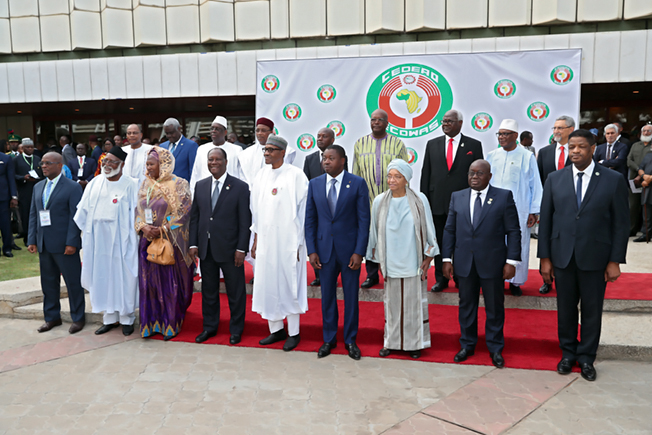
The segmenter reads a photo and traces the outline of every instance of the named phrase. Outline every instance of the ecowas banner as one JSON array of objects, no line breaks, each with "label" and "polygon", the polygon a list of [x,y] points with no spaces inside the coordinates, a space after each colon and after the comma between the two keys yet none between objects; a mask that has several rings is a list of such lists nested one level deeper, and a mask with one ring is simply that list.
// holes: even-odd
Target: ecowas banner
[{"label": "ecowas banner", "polygon": [[344,58],[305,60],[258,61],[257,69],[256,117],[264,116],[273,120],[278,134],[287,139],[290,146],[296,147],[297,155],[294,164],[302,168],[305,156],[317,151],[316,138],[318,130],[328,125],[337,135],[335,143],[345,147],[352,169],[354,144],[359,137],[370,134],[370,114],[379,107],[388,113],[388,132],[401,138],[406,145],[414,173],[412,186],[418,186],[426,144],[429,140],[442,135],[441,122],[445,112],[451,109],[459,110],[464,116],[462,134],[482,141],[485,154],[498,146],[496,135],[500,122],[506,118],[516,119],[521,133],[525,130],[533,132],[536,151],[549,143],[555,118],[562,115],[572,116],[577,122],[580,108],[580,77],[581,49],[539,51]]}]

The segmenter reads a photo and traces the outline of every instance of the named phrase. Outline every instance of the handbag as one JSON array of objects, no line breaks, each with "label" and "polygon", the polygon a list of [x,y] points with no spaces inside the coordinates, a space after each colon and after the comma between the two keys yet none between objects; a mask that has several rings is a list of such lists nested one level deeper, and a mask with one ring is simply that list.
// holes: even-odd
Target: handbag
[{"label": "handbag", "polygon": [[162,226],[161,229],[161,237],[154,239],[147,248],[147,260],[153,263],[161,265],[171,265],[175,264],[174,251],[173,245],[169,240],[166,227]]},{"label": "handbag", "polygon": [[11,218],[11,234],[17,234],[22,235],[24,232],[24,226],[21,219],[20,213],[18,207],[10,208]]}]

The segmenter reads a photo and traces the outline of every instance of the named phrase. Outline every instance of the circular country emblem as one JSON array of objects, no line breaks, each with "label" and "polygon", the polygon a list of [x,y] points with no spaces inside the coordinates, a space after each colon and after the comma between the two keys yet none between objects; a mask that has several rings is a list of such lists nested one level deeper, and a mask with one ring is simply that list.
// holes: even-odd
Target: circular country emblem
[{"label": "circular country emblem", "polygon": [[289,103],[291,104],[286,105],[283,110],[283,115],[285,119],[292,122],[296,121],[301,117],[302,111],[299,105],[298,105],[294,103]]},{"label": "circular country emblem", "polygon": [[510,98],[514,95],[516,91],[516,87],[513,81],[506,79],[504,79],[497,82],[494,87],[494,92],[496,96],[502,99],[506,99]]},{"label": "circular country emblem", "polygon": [[418,158],[418,153],[412,148],[407,147],[408,158],[408,162],[411,166],[415,164],[417,162]]},{"label": "circular country emblem", "polygon": [[493,118],[487,113],[481,112],[474,115],[471,122],[472,126],[476,131],[483,132],[488,130],[492,127],[493,123]]},{"label": "circular country emblem", "polygon": [[319,100],[323,103],[330,103],[335,99],[336,95],[336,90],[334,86],[327,84],[320,86],[317,92],[317,96]]},{"label": "circular country emblem", "polygon": [[308,133],[307,133],[300,135],[297,141],[297,147],[302,151],[309,151],[315,147],[316,143],[314,136]]},{"label": "circular country emblem", "polygon": [[335,137],[337,138],[342,137],[345,133],[345,128],[344,124],[340,121],[335,120],[328,123],[327,127],[331,129],[335,133]]},{"label": "circular country emblem", "polygon": [[367,93],[366,104],[369,116],[375,110],[380,108],[388,113],[388,132],[400,137],[419,137],[429,134],[441,126],[441,121],[445,112],[451,109],[453,102],[453,96],[451,88],[446,78],[433,68],[421,64],[408,63],[393,66],[378,75],[371,85]]},{"label": "circular country emblem", "polygon": [[558,85],[566,85],[572,81],[574,75],[573,70],[569,67],[565,65],[560,65],[552,69],[550,76],[552,82]]},{"label": "circular country emblem", "polygon": [[528,107],[527,112],[528,117],[532,120],[538,122],[545,120],[549,115],[550,110],[547,104],[542,102],[534,102]]},{"label": "circular country emblem", "polygon": [[280,86],[280,83],[279,78],[273,75],[267,75],[262,79],[261,84],[261,88],[267,93],[272,93],[278,90]]}]

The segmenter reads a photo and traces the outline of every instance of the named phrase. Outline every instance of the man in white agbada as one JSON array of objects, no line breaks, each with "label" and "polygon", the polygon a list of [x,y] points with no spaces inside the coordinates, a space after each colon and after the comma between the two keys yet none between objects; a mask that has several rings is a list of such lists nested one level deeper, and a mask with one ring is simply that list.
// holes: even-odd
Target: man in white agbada
[{"label": "man in white agbada", "polygon": [[[251,187],[252,231],[255,235],[251,254],[256,260],[256,278],[254,282],[252,309],[268,321],[271,335],[260,341],[260,345],[268,345],[286,339],[282,350],[289,351],[295,348],[300,342],[299,329],[300,315],[308,311],[306,264],[307,252],[304,235],[305,212],[309,182],[302,170],[290,164],[283,163],[288,141],[278,136],[268,136],[264,153],[266,166],[258,173]],[[284,329],[283,321],[287,316],[288,332]]]},{"label": "man in white agbada", "polygon": [[537,222],[541,204],[543,190],[536,160],[533,153],[522,147],[517,146],[516,141],[518,137],[518,123],[514,120],[506,119],[501,122],[497,135],[500,148],[491,151],[486,158],[492,169],[491,185],[512,191],[518,213],[521,232],[521,262],[516,267],[516,272],[514,278],[508,280],[511,294],[515,296],[523,295],[520,287],[527,281],[529,261],[530,235],[530,228]]},{"label": "man in white agbada", "polygon": [[74,220],[82,232],[82,244],[83,260],[81,274],[82,287],[89,291],[93,313],[104,312],[102,327],[94,332],[98,335],[103,334],[120,325],[125,336],[132,334],[134,330],[135,311],[138,299],[138,242],[134,226],[138,194],[138,187],[135,180],[123,174],[124,161],[128,156],[118,145],[107,153],[102,162],[102,175],[94,178],[87,186],[77,208]]},{"label": "man in white agbada", "polygon": [[211,127],[211,135],[212,143],[202,145],[198,148],[191,175],[189,186],[192,194],[194,195],[194,188],[197,182],[212,175],[208,169],[208,153],[213,149],[219,147],[223,149],[227,155],[227,173],[232,176],[239,178],[238,161],[238,155],[244,150],[239,146],[226,141],[227,129],[227,120],[221,116],[217,116],[213,121]]},{"label": "man in white agbada", "polygon": [[127,127],[126,137],[129,145],[122,148],[127,155],[127,158],[124,163],[123,174],[135,179],[140,187],[145,177],[145,164],[147,157],[147,153],[152,149],[152,145],[144,144],[142,142],[142,138],[143,136],[141,128],[136,124],[132,124]]}]

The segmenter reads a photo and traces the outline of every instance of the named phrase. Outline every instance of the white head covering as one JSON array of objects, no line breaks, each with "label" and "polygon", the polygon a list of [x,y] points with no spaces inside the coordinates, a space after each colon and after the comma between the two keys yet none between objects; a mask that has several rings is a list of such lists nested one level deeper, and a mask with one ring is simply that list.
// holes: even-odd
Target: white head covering
[{"label": "white head covering", "polygon": [[394,169],[401,173],[405,177],[407,181],[410,181],[413,175],[413,171],[410,165],[405,160],[399,159],[395,159],[390,162],[387,168],[388,173],[392,169]]},{"label": "white head covering", "polygon": [[499,127],[499,129],[504,129],[519,133],[518,132],[518,124],[515,120],[511,119],[504,119],[501,123]]},{"label": "white head covering", "polygon": [[21,144],[24,145],[34,145],[34,143],[31,138],[23,138]]},{"label": "white head covering", "polygon": [[213,124],[218,123],[216,124],[222,125],[225,129],[229,128],[227,126],[227,121],[225,117],[221,116],[216,116],[212,123]]}]

